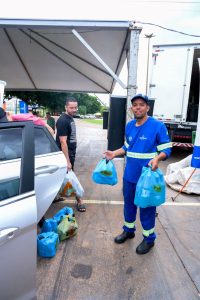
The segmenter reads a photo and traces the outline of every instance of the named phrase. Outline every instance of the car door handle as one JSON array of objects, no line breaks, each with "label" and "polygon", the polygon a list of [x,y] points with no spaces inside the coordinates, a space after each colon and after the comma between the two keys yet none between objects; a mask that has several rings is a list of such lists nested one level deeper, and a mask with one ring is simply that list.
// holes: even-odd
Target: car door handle
[{"label": "car door handle", "polygon": [[58,166],[54,165],[49,165],[47,166],[42,166],[35,169],[35,175],[37,176],[43,174],[49,174],[49,173],[51,174],[56,172],[59,168]]},{"label": "car door handle", "polygon": [[13,228],[8,228],[1,230],[0,231],[0,245],[1,245],[14,238],[16,234],[20,229],[16,227],[11,227]]}]

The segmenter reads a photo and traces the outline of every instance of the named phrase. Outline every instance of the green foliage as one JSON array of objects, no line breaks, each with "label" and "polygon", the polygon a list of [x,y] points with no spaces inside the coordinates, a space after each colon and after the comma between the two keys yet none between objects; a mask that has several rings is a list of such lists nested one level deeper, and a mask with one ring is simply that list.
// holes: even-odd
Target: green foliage
[{"label": "green foliage", "polygon": [[[29,105],[39,104],[37,105],[42,106],[43,106],[49,111],[52,113],[57,112],[61,113],[61,112],[65,111],[65,102],[67,97],[70,96],[76,98],[78,102],[79,107],[83,107],[81,108],[82,110],[85,105],[87,114],[93,114],[100,111],[102,105],[98,102],[96,97],[94,96],[89,95],[85,93],[76,93],[54,92],[32,91],[11,91],[7,90],[5,94],[6,94],[6,97],[10,96],[19,98],[20,99],[24,101]],[[80,108],[79,111],[80,113]]]},{"label": "green foliage", "polygon": [[103,120],[101,119],[82,119],[82,121],[92,124],[101,125],[103,125]]},{"label": "green foliage", "polygon": [[78,110],[79,114],[84,115],[86,115],[87,111],[87,109],[85,105],[80,105],[78,108]]},{"label": "green foliage", "polygon": [[100,112],[102,116],[104,111],[108,111],[108,107],[106,106],[101,106],[100,111]]}]

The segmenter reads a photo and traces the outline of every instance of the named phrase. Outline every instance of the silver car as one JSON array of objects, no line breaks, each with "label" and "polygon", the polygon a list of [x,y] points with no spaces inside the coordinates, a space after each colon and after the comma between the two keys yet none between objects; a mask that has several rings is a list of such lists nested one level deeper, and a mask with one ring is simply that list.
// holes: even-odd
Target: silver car
[{"label": "silver car", "polygon": [[36,299],[36,246],[37,224],[50,206],[59,190],[66,173],[66,160],[63,154],[58,148],[53,138],[45,127],[39,126],[34,126],[32,122],[9,122],[7,123],[0,123],[0,273],[0,300],[7,300]]}]

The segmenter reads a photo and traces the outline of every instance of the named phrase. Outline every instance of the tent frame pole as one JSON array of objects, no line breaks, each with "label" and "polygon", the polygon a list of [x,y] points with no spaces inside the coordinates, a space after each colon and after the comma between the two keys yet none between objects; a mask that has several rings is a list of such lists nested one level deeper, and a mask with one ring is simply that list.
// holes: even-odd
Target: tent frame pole
[{"label": "tent frame pole", "polygon": [[75,29],[72,29],[72,32],[78,39],[88,50],[99,62],[108,72],[120,85],[123,89],[124,89],[128,88],[126,86],[119,78],[111,69],[101,58],[87,42],[82,37]]},{"label": "tent frame pole", "polygon": [[126,119],[126,122],[129,122],[133,117],[132,111],[130,110],[132,97],[136,94],[137,88],[137,73],[138,61],[139,41],[139,36],[142,29],[143,28],[137,27],[135,27],[134,24],[130,24],[130,43],[129,52],[127,55],[128,78],[127,95]]}]

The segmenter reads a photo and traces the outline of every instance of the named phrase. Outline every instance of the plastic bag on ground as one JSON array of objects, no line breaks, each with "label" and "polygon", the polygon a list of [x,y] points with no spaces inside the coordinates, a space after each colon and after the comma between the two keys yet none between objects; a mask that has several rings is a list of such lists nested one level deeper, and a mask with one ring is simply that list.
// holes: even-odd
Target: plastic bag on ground
[{"label": "plastic bag on ground", "polygon": [[[188,179],[192,173],[194,169],[195,168],[191,167],[191,163],[192,155],[190,155],[185,158],[175,163],[172,163],[167,166],[166,174],[164,178],[165,178],[166,183],[173,189],[177,191],[180,191],[185,183],[186,183]],[[189,181],[186,185],[182,191],[183,192],[188,194],[192,194],[192,193],[200,195],[200,169],[196,169]]]},{"label": "plastic bag on ground", "polygon": [[137,184],[136,189],[135,197],[134,201],[135,205],[136,205],[143,208],[153,206],[158,206],[164,203],[165,202],[165,198],[166,188],[163,174],[161,170],[159,169],[152,171],[151,167],[143,167],[142,172]]},{"label": "plastic bag on ground", "polygon": [[[177,191],[180,191],[194,170],[194,168],[192,167],[185,167],[181,169],[179,169],[175,172],[169,174],[164,177],[167,184],[173,189]],[[200,195],[200,169],[196,169],[189,181],[182,191],[183,192],[189,194],[195,193],[194,194]]]},{"label": "plastic bag on ground", "polygon": [[177,162],[169,164],[167,167],[166,171],[166,175],[168,175],[178,171],[179,170],[184,168],[187,167],[191,166],[191,163],[192,155],[190,155],[185,158]]},{"label": "plastic bag on ground", "polygon": [[59,238],[57,233],[53,232],[46,232],[39,234],[37,237],[37,247],[38,255],[42,257],[50,258],[55,256],[57,249],[57,247],[59,242]]},{"label": "plastic bag on ground", "polygon": [[56,213],[53,217],[53,218],[57,223],[58,225],[62,220],[62,219],[66,217],[67,215],[71,215],[71,217],[74,213],[73,209],[71,207],[67,207],[67,206],[63,208]]},{"label": "plastic bag on ground", "polygon": [[114,164],[113,161],[104,159],[101,159],[94,170],[92,176],[93,181],[98,184],[102,184],[113,185],[117,184],[118,181],[116,169]]},{"label": "plastic bag on ground", "polygon": [[84,190],[77,177],[73,171],[72,170],[67,172],[65,177],[61,188],[61,193],[60,191],[61,196],[65,196],[67,197],[75,195],[81,198],[82,198],[84,194]]},{"label": "plastic bag on ground", "polygon": [[50,219],[46,219],[43,224],[42,226],[41,233],[45,232],[49,232],[53,231],[53,232],[57,233],[57,221],[55,219],[51,218]]},{"label": "plastic bag on ground", "polygon": [[71,216],[68,216],[64,217],[58,226],[58,233],[60,241],[62,241],[71,237],[72,237],[77,234],[78,226],[77,222],[76,221],[75,217]]}]

